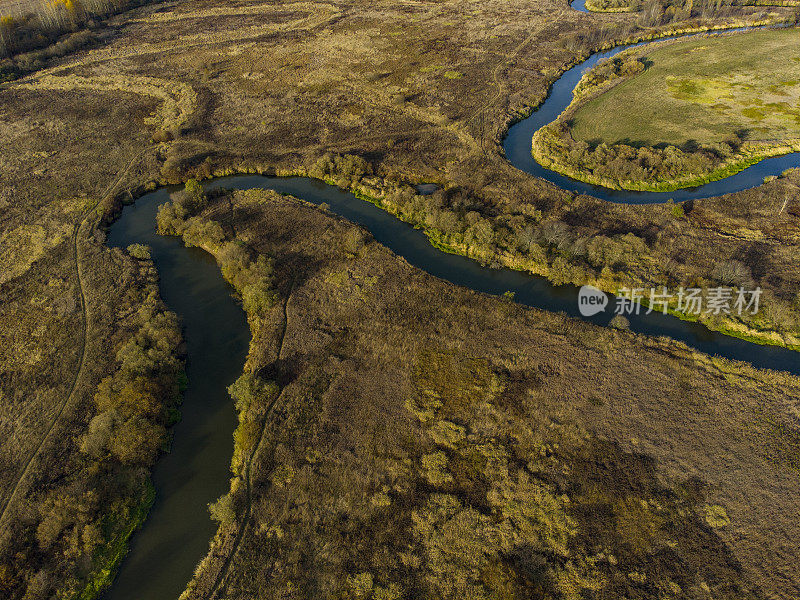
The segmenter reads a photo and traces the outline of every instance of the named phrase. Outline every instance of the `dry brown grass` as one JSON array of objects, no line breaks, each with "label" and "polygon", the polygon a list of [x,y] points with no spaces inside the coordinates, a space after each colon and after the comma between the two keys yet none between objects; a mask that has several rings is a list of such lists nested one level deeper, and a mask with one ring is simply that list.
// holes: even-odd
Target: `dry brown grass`
[{"label": "dry brown grass", "polygon": [[[796,433],[800,383],[796,378],[704,356],[677,344],[596,327],[465,291],[423,274],[369,240],[352,252],[353,226],[310,206],[265,191],[234,193],[232,222],[226,198],[208,213],[235,227],[239,238],[276,259],[277,278],[285,295],[293,281],[280,359],[275,358],[276,331],[283,327],[279,314],[252,342],[249,370],[281,381],[282,393],[267,422],[266,435],[253,466],[253,517],[219,591],[226,598],[273,597],[297,587],[335,598],[356,573],[372,572],[375,586],[394,583],[428,597],[441,566],[428,546],[439,532],[411,537],[411,511],[422,515],[433,492],[455,494],[483,514],[491,514],[492,496],[483,485],[477,455],[513,453],[515,461],[569,496],[572,516],[578,524],[570,555],[577,570],[555,576],[562,591],[571,583],[589,588],[582,552],[612,554],[618,562],[599,568],[604,592],[615,597],[624,589],[640,598],[658,597],[647,586],[662,588],[672,578],[690,598],[704,598],[703,582],[720,598],[795,598],[800,590],[796,562],[800,538]],[[491,554],[494,547],[474,531],[463,529],[446,554],[460,565],[442,589],[448,598],[469,575],[470,552]],[[186,598],[205,597],[231,547],[230,530],[224,527]],[[544,597],[517,572],[509,597]],[[709,526],[709,507],[722,507],[730,522]],[[691,503],[670,515],[673,493]],[[514,550],[507,556],[511,571],[519,568]],[[244,487],[234,484],[235,507]],[[783,452],[767,452],[779,439]],[[676,574],[691,564],[692,577]],[[488,589],[498,581],[482,579]],[[738,588],[724,583],[730,575]]]},{"label": "dry brown grass", "polygon": [[[2,392],[0,481],[11,486],[20,461],[38,441],[77,366],[76,348],[81,336],[68,236],[82,212],[141,153],[141,163],[125,176],[120,189],[134,191],[151,181],[177,181],[192,173],[265,166],[291,170],[326,151],[361,153],[389,178],[438,181],[450,187],[458,209],[479,210],[502,220],[541,210],[546,218],[561,219],[580,234],[635,232],[643,237],[660,231],[646,263],[654,270],[675,260],[693,274],[710,273],[712,258],[752,253],[761,261],[763,283],[782,293],[799,285],[797,202],[784,200],[798,187],[794,176],[733,197],[697,203],[686,220],[673,221],[662,208],[610,206],[588,198],[576,198],[516,171],[499,154],[496,139],[514,113],[543,99],[548,85],[584,48],[565,39],[630,19],[625,15],[580,15],[556,1],[424,2],[227,2],[195,0],[142,9],[114,20],[100,47],[62,59],[16,83],[0,87],[0,316],[2,337],[0,384]],[[114,327],[116,282],[122,267],[108,262],[93,240],[83,240],[87,267],[98,272],[88,303],[96,311],[90,341],[91,382],[110,368],[105,341]],[[497,309],[471,297],[476,307],[453,309],[453,340],[480,336],[496,322],[480,313]],[[304,332],[310,349],[318,334],[351,343],[344,330]],[[65,427],[78,433],[84,425],[81,403]],[[358,339],[369,347],[372,334],[395,340],[398,332],[375,330]],[[325,293],[350,303],[350,288],[331,288]],[[626,402],[649,397],[649,391],[633,387]],[[49,473],[40,469],[32,485],[47,487]],[[52,456],[68,457],[74,446],[54,447]],[[631,378],[628,372],[610,377],[609,387]],[[587,345],[598,344],[592,331],[579,336]],[[654,275],[647,269],[635,275],[645,280]],[[372,294],[366,278],[359,293]],[[88,384],[79,391],[84,400],[91,388]],[[435,311],[414,318],[438,318]]]},{"label": "dry brown grass", "polygon": [[0,14],[5,15],[15,15],[24,14],[33,11],[38,5],[37,0],[0,0]]}]

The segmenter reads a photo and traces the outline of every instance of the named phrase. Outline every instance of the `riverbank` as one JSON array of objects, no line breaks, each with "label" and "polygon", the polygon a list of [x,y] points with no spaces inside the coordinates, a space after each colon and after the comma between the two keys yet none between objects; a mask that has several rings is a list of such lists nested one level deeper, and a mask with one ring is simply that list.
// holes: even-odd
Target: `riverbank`
[{"label": "riverbank", "polygon": [[[431,222],[431,215],[420,208],[421,204],[414,204],[414,197],[405,193],[406,187],[374,176],[360,177],[354,180],[349,176],[326,174],[313,167],[275,169],[274,167],[252,165],[241,169],[228,168],[215,170],[213,177],[218,178],[249,174],[254,174],[284,178],[309,177],[352,192],[360,199],[374,205],[401,221],[423,232],[431,245],[443,252],[468,258],[484,265],[508,269],[546,278],[555,286],[590,284],[610,294],[617,294],[622,288],[659,287],[667,282],[637,279],[617,275],[609,277],[605,269],[570,271],[560,259],[541,252],[525,254],[513,245],[500,246],[501,235],[493,233],[488,241],[475,235],[469,236],[469,230],[480,229],[480,222],[464,228],[461,234],[446,231]],[[800,350],[800,333],[770,328],[770,319],[758,314],[758,327],[726,315],[696,317],[671,310],[673,316],[692,322],[699,322],[713,331],[758,344],[776,346],[792,350]],[[762,306],[762,310],[769,310],[770,298]],[[670,212],[670,206],[663,211]]]},{"label": "riverbank", "polygon": [[[609,29],[555,1],[475,4],[467,14],[458,2],[410,3],[399,9],[359,1],[341,4],[252,2],[243,4],[213,0],[170,4],[115,19],[113,34],[97,49],[59,58],[57,68],[33,88],[5,84],[0,91],[3,173],[0,189],[5,238],[0,253],[5,367],[12,375],[0,381],[5,404],[2,452],[3,488],[10,491],[30,452],[44,442],[25,501],[16,503],[22,516],[0,543],[0,589],[10,598],[52,597],[75,569],[85,566],[84,556],[64,552],[65,542],[76,539],[73,525],[45,552],[34,539],[40,513],[47,493],[71,481],[66,497],[82,497],[77,478],[92,486],[105,477],[73,468],[79,439],[88,432],[96,381],[111,373],[118,339],[106,320],[128,318],[139,282],[124,264],[125,253],[106,249],[99,229],[73,247],[69,238],[84,209],[108,194],[134,198],[140,185],[164,173],[163,181],[176,181],[206,167],[252,162],[297,167],[329,150],[366,156],[383,178],[404,181],[438,181],[446,187],[410,218],[429,218],[451,241],[469,224],[471,252],[482,233],[491,247],[525,257],[532,267],[557,260],[571,270],[554,269],[553,280],[581,280],[578,268],[600,272],[582,250],[583,239],[605,237],[615,247],[644,240],[648,249],[635,263],[626,249],[625,264],[611,269],[623,276],[658,279],[675,262],[682,277],[712,272],[703,255],[736,258],[737,245],[752,253],[741,259],[787,279],[770,278],[770,290],[783,293],[796,285],[796,251],[779,227],[795,225],[786,217],[764,224],[761,213],[777,214],[792,187],[785,178],[753,193],[742,193],[730,209],[714,199],[677,222],[661,207],[624,209],[567,192],[514,170],[492,144],[509,114],[533,99],[544,97],[555,74],[577,55],[611,38],[626,38],[629,23],[623,18],[608,21]],[[85,378],[75,366],[82,340],[80,298],[76,291],[75,253],[88,283],[89,330]],[[495,270],[478,282],[514,279],[547,289],[532,299],[573,293],[570,287],[552,288],[544,281]],[[56,406],[70,402],[52,435],[45,435]],[[175,94],[178,88],[196,90],[196,101],[184,106]],[[740,240],[739,228],[747,240],[764,240],[761,254]],[[222,452],[220,481],[226,483],[230,456]],[[216,429],[230,446],[229,432],[222,414]],[[204,495],[188,496],[205,518]],[[75,89],[58,89],[58,74],[80,74],[63,79]],[[526,228],[543,237],[528,246]],[[153,579],[133,577],[132,590]],[[71,401],[69,385],[78,372],[79,380]],[[117,89],[108,82],[141,82]],[[466,221],[467,213],[477,213],[476,227]],[[786,214],[797,212],[790,195]],[[459,79],[443,75],[450,70],[463,74]],[[74,570],[66,574],[49,559]],[[530,157],[530,136],[526,137],[525,152]],[[188,467],[203,476],[207,468]]]},{"label": "riverbank", "polygon": [[[170,198],[170,189],[159,189],[145,194],[119,212],[120,198],[105,207],[109,212],[108,246],[126,248],[134,244],[132,252],[147,251],[158,269],[158,295],[181,318],[186,356],[186,380],[180,421],[172,427],[172,442],[168,453],[159,459],[152,471],[152,481],[157,495],[143,527],[130,538],[130,547],[104,600],[138,600],[142,598],[177,598],[185,587],[199,561],[205,554],[217,527],[209,518],[208,505],[225,493],[229,485],[232,435],[236,427],[236,414],[226,389],[242,372],[250,339],[250,330],[243,311],[231,296],[231,287],[223,278],[217,265],[209,255],[197,249],[186,249],[180,240],[156,234],[155,227],[158,206]],[[180,548],[174,546],[174,540],[180,540]]]},{"label": "riverbank", "polygon": [[[455,243],[444,232],[420,221],[406,221],[413,226],[422,229],[434,247],[442,251],[476,260],[482,264],[490,264],[547,278],[556,285],[567,283],[578,285],[592,285],[605,292],[616,295],[620,294],[622,288],[630,288],[631,284],[617,285],[602,279],[594,279],[564,282],[562,278],[556,278],[552,264],[540,263],[520,255],[507,252],[497,253],[495,249],[482,249],[463,243]],[[800,334],[796,335],[779,332],[768,328],[760,329],[749,327],[746,323],[728,316],[712,318],[691,316],[676,310],[677,300],[668,309],[669,314],[682,320],[701,323],[711,330],[761,345],[773,345],[800,352]],[[373,195],[375,188],[364,186],[353,190],[358,197],[375,205],[402,220],[403,213],[400,206],[387,201],[385,194],[382,198]],[[333,179],[325,182],[335,185]],[[703,295],[708,294],[706,289]]]},{"label": "riverbank", "polygon": [[[685,529],[705,533],[702,559],[689,552],[682,561],[658,560],[658,572],[647,572],[647,585],[680,577],[687,594],[696,584],[679,566],[689,559],[704,581],[735,581],[740,597],[750,583],[794,589],[790,579],[770,577],[773,572],[789,573],[793,553],[773,552],[771,562],[759,562],[741,539],[789,549],[796,529],[789,507],[796,497],[788,493],[765,499],[749,493],[743,503],[734,490],[769,487],[765,480],[781,479],[788,458],[765,469],[770,452],[750,453],[750,445],[770,440],[769,419],[751,419],[750,406],[782,419],[781,399],[796,395],[794,377],[699,354],[669,340],[598,328],[553,313],[531,310],[449,284],[418,271],[371,239],[365,231],[325,210],[274,192],[254,189],[229,191],[208,205],[195,222],[217,248],[220,229],[275,265],[275,286],[288,292],[272,308],[271,326],[254,331],[245,379],[232,394],[238,399],[252,387],[252,373],[264,378],[286,374],[276,411],[270,410],[275,394],[256,394],[236,407],[252,415],[239,422],[267,423],[261,443],[249,443],[250,485],[237,475],[219,513],[226,521],[183,599],[271,597],[312,584],[329,598],[366,589],[397,598],[410,589],[452,590],[451,572],[471,574],[461,561],[498,553],[493,537],[472,532],[467,550],[457,544],[451,571],[430,559],[429,548],[441,541],[437,533],[458,526],[444,514],[439,528],[416,526],[412,539],[398,534],[408,522],[438,519],[432,499],[464,496],[483,501],[509,536],[528,518],[520,515],[513,525],[501,510],[518,484],[536,482],[536,495],[525,486],[526,503],[543,511],[524,539],[544,520],[591,519],[593,527],[540,538],[555,549],[567,547],[576,567],[565,573],[556,559],[542,564],[556,581],[603,581],[601,588],[617,596],[616,575],[643,568],[627,527],[617,527],[618,519],[599,520],[579,508],[603,502],[616,515],[628,515],[627,505],[640,507],[641,489],[654,490],[639,475],[659,470],[658,515],[636,509],[637,520],[658,523],[666,515]],[[585,473],[592,472],[592,495],[569,492],[569,510],[551,499],[551,488],[542,482],[555,467],[579,490]],[[581,533],[602,527],[613,561],[585,562]],[[709,487],[697,503],[674,504],[688,464]],[[475,578],[476,589],[496,590],[508,580],[521,581],[514,597],[529,597],[523,580],[502,574],[491,579]],[[745,458],[733,478],[726,462],[712,459],[723,444]],[[728,530],[718,531],[706,525],[709,506],[725,513]],[[540,468],[519,472],[510,450]],[[744,567],[729,572],[719,558],[729,553]],[[762,521],[763,510],[776,510],[780,523]],[[385,555],[416,559],[412,570]],[[670,556],[687,552],[679,536]],[[604,455],[607,470],[587,469]],[[735,532],[734,541],[717,542],[720,533]],[[747,437],[729,435],[750,422]],[[609,444],[593,445],[598,428]],[[679,467],[667,460],[668,453],[681,458]],[[640,560],[653,562],[645,544]],[[506,568],[515,571],[525,566],[513,561]],[[773,533],[789,526],[788,538]],[[456,503],[453,514],[468,517]]]},{"label": "riverbank", "polygon": [[[746,142],[740,148],[739,152],[715,165],[711,170],[701,174],[688,174],[664,180],[643,180],[621,179],[597,175],[595,170],[583,169],[567,160],[576,144],[567,131],[563,130],[559,133],[560,126],[569,118],[566,114],[559,123],[537,130],[532,140],[532,154],[535,160],[544,167],[578,181],[610,189],[665,193],[696,187],[728,178],[749,168],[766,159],[800,152],[800,139],[783,141],[774,143],[762,142]],[[614,157],[623,160],[637,160],[641,153],[636,148],[612,144],[609,151],[618,153]],[[691,156],[675,147],[668,147],[667,151],[674,160],[675,155],[684,155],[690,162]],[[570,110],[575,110],[585,103],[579,100]]]},{"label": "riverbank", "polygon": [[[690,42],[684,38],[672,38],[664,41],[622,49],[614,53],[613,63],[608,59],[595,65],[580,78],[570,101],[555,119],[535,132],[531,144],[531,152],[536,161],[546,168],[578,181],[611,189],[661,193],[697,187],[731,177],[766,159],[800,152],[800,138],[769,141],[753,141],[737,138],[731,134],[732,141],[711,143],[707,140],[694,141],[698,149],[686,150],[672,143],[651,147],[644,145],[631,146],[625,143],[589,144],[573,136],[574,122],[588,128],[586,112],[593,106],[624,89],[628,94],[632,88],[627,84],[637,78],[654,79],[645,63],[655,53],[663,54],[666,47],[674,54]],[[739,41],[730,37],[744,34],[732,33],[727,35],[715,35],[708,39],[717,45]],[[780,29],[772,32],[764,31],[749,35],[787,35],[786,30]],[[626,139],[632,135],[624,126],[616,136]],[[623,123],[634,115],[620,115]],[[603,116],[611,109],[598,109]],[[690,131],[687,135],[693,139],[699,137]],[[648,106],[646,114],[658,109]],[[680,114],[684,114],[692,105],[688,104]],[[635,129],[641,137],[642,126]],[[757,113],[758,118],[763,119],[762,112]],[[746,97],[740,103],[749,103]]]},{"label": "riverbank", "polygon": [[[636,12],[641,9],[638,5],[639,3],[634,0],[630,3],[625,2],[625,0],[621,2],[613,0],[587,0],[581,5],[586,11],[594,13],[625,13]],[[745,0],[736,4],[736,6],[747,7],[795,7],[800,6],[800,1],[796,0]],[[637,7],[632,6],[631,4],[637,4]]]},{"label": "riverbank", "polygon": [[[263,439],[272,440],[284,423],[286,408],[273,412],[287,385],[296,376],[285,366],[279,367],[289,326],[290,300],[294,284],[287,286],[284,278],[288,267],[295,273],[306,261],[293,262],[291,267],[277,262],[273,276],[273,256],[257,252],[252,245],[258,238],[254,236],[252,210],[267,202],[307,208],[319,218],[320,211],[303,201],[284,197],[274,192],[247,188],[241,191],[212,193],[210,202],[201,196],[197,184],[191,184],[194,195],[183,192],[169,210],[159,210],[159,228],[162,234],[180,234],[185,245],[201,247],[216,257],[218,267],[237,291],[243,303],[252,336],[244,369],[245,373],[228,391],[235,401],[239,422],[234,434],[234,453],[229,465],[235,475],[229,491],[211,505],[211,513],[220,526],[213,538],[211,551],[195,571],[195,579],[182,595],[185,599],[211,596],[223,582],[239,576],[235,561],[241,547],[246,547],[257,493],[252,478],[258,478],[265,468],[263,458],[258,459]],[[352,233],[358,230],[342,218],[335,218],[323,208],[322,214],[350,231],[345,240],[332,246],[332,251],[357,261],[365,257],[364,244],[371,248],[368,236]],[[732,375],[740,372],[741,367],[731,366],[688,350],[698,363],[724,369]],[[276,473],[274,481],[289,481],[295,476],[292,468],[281,470],[281,464],[270,459],[270,472]],[[651,343],[680,352],[681,345],[662,338]],[[181,584],[171,568],[168,575],[172,588]],[[159,530],[151,527],[143,533],[151,537],[160,535]],[[326,281],[346,282],[338,276],[326,276]],[[163,241],[174,249],[177,241],[168,237]],[[154,216],[154,208],[152,198],[146,215]],[[180,520],[187,520],[185,507],[182,503]],[[139,227],[147,229],[146,220],[138,219]],[[264,377],[271,377],[282,383],[278,386]],[[193,329],[189,328],[186,336],[191,342]],[[130,554],[136,564],[137,547]],[[270,452],[275,452],[276,445],[269,441]],[[279,297],[275,283],[284,290]],[[168,199],[161,189],[158,198]],[[370,276],[370,281],[377,283],[377,276]],[[340,191],[328,197],[333,201]],[[258,226],[259,236],[266,231]],[[579,338],[587,340],[588,331]],[[207,519],[203,510],[199,519]],[[295,227],[301,222],[294,218]],[[134,540],[142,548],[141,540]]]}]

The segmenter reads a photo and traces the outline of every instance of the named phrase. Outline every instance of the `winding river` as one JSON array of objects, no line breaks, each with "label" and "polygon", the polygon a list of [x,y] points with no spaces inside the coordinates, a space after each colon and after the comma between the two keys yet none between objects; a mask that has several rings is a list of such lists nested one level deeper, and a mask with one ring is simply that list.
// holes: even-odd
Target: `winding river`
[{"label": "winding river", "polygon": [[121,217],[110,229],[107,244],[124,248],[133,243],[147,244],[160,274],[160,294],[167,306],[181,317],[188,354],[186,369],[188,384],[181,409],[182,420],[173,428],[173,443],[170,452],[159,459],[153,473],[156,499],[143,528],[132,536],[130,548],[114,584],[105,597],[112,600],[176,600],[186,586],[196,565],[207,552],[217,526],[209,517],[207,505],[228,491],[236,414],[226,388],[242,373],[250,339],[250,332],[244,313],[231,296],[232,290],[224,280],[213,257],[199,249],[185,247],[179,238],[156,235],[155,220],[158,206],[169,200],[169,190],[161,189],[146,195],[124,209]]},{"label": "winding river", "polygon": [[[158,494],[145,526],[133,536],[130,550],[111,589],[104,596],[110,600],[176,600],[191,577],[196,564],[205,556],[216,526],[209,518],[207,505],[227,491],[235,416],[226,388],[242,372],[250,336],[244,313],[234,300],[212,257],[199,249],[187,249],[178,238],[158,236],[154,229],[157,206],[169,200],[169,188],[151,192],[124,209],[120,218],[109,230],[108,244],[122,248],[134,243],[148,244],[161,277],[160,290],[165,303],[182,318],[188,353],[187,368],[188,384],[182,408],[182,420],[174,428],[173,450],[159,461],[152,476]],[[520,304],[578,317],[576,287],[554,287],[544,278],[506,269],[490,269],[464,257],[444,253],[431,246],[424,234],[353,194],[312,179],[233,176],[206,183],[206,188],[217,186],[236,189],[266,188],[290,194],[316,204],[326,203],[332,211],[368,229],[377,240],[420,269],[455,284],[497,296],[510,290]],[[710,331],[702,325],[659,314],[630,315],[631,330],[644,334],[670,336],[704,352],[749,362],[757,367],[788,371],[800,375],[799,354],[777,347],[761,346]],[[569,189],[578,189],[613,201],[630,202],[663,201],[664,195],[612,191],[580,184],[539,167],[529,153],[532,132],[558,115],[584,69],[619,50],[599,54],[566,73],[554,86],[548,101],[530,118],[512,127],[505,145],[508,159],[520,168]],[[670,197],[686,199],[721,193],[759,183],[767,168],[779,171],[790,166],[791,157],[762,162],[736,177],[705,186],[691,191],[670,193]],[[600,325],[607,325],[611,315],[601,314],[587,320]]]},{"label": "winding river", "polygon": [[[184,401],[181,422],[175,426],[172,451],[159,461],[153,474],[157,497],[145,526],[133,538],[130,551],[107,598],[111,600],[169,599],[178,597],[193,573],[193,569],[206,553],[215,529],[205,506],[227,491],[235,416],[226,389],[241,373],[250,336],[244,314],[235,302],[212,257],[201,250],[185,248],[179,239],[156,235],[154,228],[157,206],[168,200],[168,190],[162,189],[146,195],[124,209],[121,218],[110,228],[109,245],[125,247],[132,243],[148,244],[161,277],[160,288],[166,304],[182,317],[188,348],[187,376],[189,382]],[[506,269],[491,269],[465,257],[444,253],[431,246],[425,235],[379,208],[336,187],[309,178],[275,178],[260,176],[235,176],[216,180],[205,185],[237,189],[267,188],[296,196],[316,204],[326,203],[332,211],[368,229],[376,239],[415,266],[452,283],[496,296],[510,290],[520,304],[579,317],[576,287],[554,286],[544,278]],[[702,325],[655,313],[630,316],[631,330],[644,334],[669,336],[707,353],[749,362],[755,366],[800,373],[799,354],[779,347],[761,346],[710,331]],[[587,320],[606,326],[611,315],[601,314]]]},{"label": "winding river", "polygon": [[[554,121],[571,103],[574,90],[584,73],[603,61],[628,49],[650,43],[650,41],[627,45],[596,53],[581,63],[569,69],[553,84],[546,100],[525,119],[511,126],[503,143],[503,148],[508,161],[517,168],[530,174],[548,181],[564,189],[593,196],[610,202],[636,204],[659,203],[671,198],[678,202],[722,195],[756,187],[762,184],[765,177],[779,175],[788,169],[800,166],[800,153],[792,153],[777,157],[765,159],[730,177],[696,187],[667,192],[645,192],[611,189],[578,181],[544,167],[535,160],[531,152],[532,137],[536,131]],[[586,13],[585,0],[576,0],[571,7]],[[714,34],[701,33],[663,38],[659,40],[686,38]],[[747,29],[733,29],[726,32],[743,31]]]}]

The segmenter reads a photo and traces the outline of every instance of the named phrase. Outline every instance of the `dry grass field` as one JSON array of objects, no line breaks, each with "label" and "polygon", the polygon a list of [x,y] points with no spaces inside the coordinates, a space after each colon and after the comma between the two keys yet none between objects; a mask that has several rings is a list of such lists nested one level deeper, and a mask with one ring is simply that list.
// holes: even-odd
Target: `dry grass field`
[{"label": "dry grass field", "polygon": [[[137,327],[129,320],[148,283],[129,259],[106,249],[96,224],[120,199],[134,197],[147,185],[246,169],[302,170],[328,152],[359,155],[386,183],[436,181],[447,189],[434,197],[438,214],[479,215],[499,233],[487,242],[487,263],[521,251],[514,235],[533,227],[565,233],[568,244],[551,243],[539,267],[547,274],[557,261],[573,270],[568,279],[604,275],[623,282],[711,281],[716,260],[743,262],[772,301],[767,325],[786,337],[797,329],[797,311],[791,305],[800,287],[798,177],[794,173],[749,192],[696,203],[678,219],[670,207],[615,206],[567,193],[515,170],[501,156],[499,140],[509,121],[544,98],[550,81],[591,48],[632,35],[654,34],[638,28],[633,15],[584,15],[557,1],[425,2],[229,2],[196,0],[145,6],[113,18],[95,33],[93,47],[71,54],[24,55],[1,61],[0,71],[17,78],[0,86],[0,432],[0,479],[4,493],[0,523],[0,590],[10,597],[45,598],[67,579],[87,577],[86,564],[63,551],[67,533],[46,548],[34,540],[42,497],[69,476],[99,488],[98,479],[86,479],[75,441],[87,432],[99,379],[115,371],[114,352]],[[590,238],[618,239],[630,233],[640,240],[641,255],[606,272],[602,262],[590,266],[579,251]],[[746,8],[708,18],[706,24],[787,16],[782,8]],[[491,324],[479,312],[499,307],[470,295],[474,337]],[[732,493],[725,503],[737,515],[743,513]],[[772,540],[780,557],[785,539],[779,535]],[[750,565],[753,581],[769,578]],[[610,376],[617,385],[638,375]]]},{"label": "dry grass field", "polygon": [[703,356],[674,343],[599,328],[462,290],[417,271],[352,225],[317,208],[271,192],[250,191],[221,198],[205,213],[260,253],[275,258],[275,279],[281,298],[253,340],[246,370],[247,381],[274,380],[281,391],[249,397],[241,428],[266,421],[264,437],[238,436],[239,456],[253,455],[251,469],[238,464],[217,540],[184,598],[360,597],[367,598],[712,598],[739,599],[795,598],[800,593],[798,504],[800,452],[797,424],[800,386],[797,379]]},{"label": "dry grass field", "polygon": [[13,15],[33,11],[38,7],[39,3],[34,0],[0,0],[0,14],[5,15]]}]

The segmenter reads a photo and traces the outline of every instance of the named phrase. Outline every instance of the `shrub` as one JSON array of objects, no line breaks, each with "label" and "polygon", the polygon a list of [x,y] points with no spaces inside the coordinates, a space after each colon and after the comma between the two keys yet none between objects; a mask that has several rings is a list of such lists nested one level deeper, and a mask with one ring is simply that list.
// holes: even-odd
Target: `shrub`
[{"label": "shrub", "polygon": [[194,246],[199,247],[204,247],[213,250],[222,244],[226,237],[223,228],[218,222],[204,219],[197,217],[193,217],[184,222],[183,226],[180,231],[174,232],[181,234],[186,245],[190,247]]},{"label": "shrub", "polygon": [[149,466],[154,462],[163,443],[165,434],[164,428],[140,416],[134,416],[126,421],[116,428],[108,443],[111,454],[124,464],[137,464]]},{"label": "shrub", "polygon": [[236,410],[240,415],[249,412],[251,406],[260,406],[264,407],[269,405],[271,399],[277,396],[279,389],[275,383],[265,381],[258,377],[250,373],[243,373],[233,384],[228,387],[228,392],[234,400]]},{"label": "shrub", "polygon": [[337,155],[326,153],[307,167],[308,174],[313,177],[332,181],[341,187],[348,188],[355,184],[365,176],[373,173],[372,166],[364,159],[355,155]]},{"label": "shrub", "polygon": [[174,204],[170,202],[159,206],[156,219],[158,232],[163,235],[181,235],[184,227],[184,217],[180,215]]},{"label": "shrub", "polygon": [[705,519],[710,527],[715,528],[725,527],[730,524],[730,520],[724,507],[720,505],[705,505]]},{"label": "shrub", "polygon": [[483,249],[487,249],[493,244],[495,237],[495,233],[490,222],[480,217],[479,220],[468,228],[465,234],[465,240],[468,245]]},{"label": "shrub", "polygon": [[614,79],[629,77],[644,71],[645,65],[643,61],[630,52],[626,52],[609,59],[603,61],[583,77],[576,88],[576,94],[581,94],[592,88],[598,87]]},{"label": "shrub", "polygon": [[236,517],[233,500],[229,494],[225,494],[216,501],[208,505],[209,511],[212,519],[218,522],[222,525],[228,525],[234,522]]},{"label": "shrub", "polygon": [[444,452],[439,451],[426,455],[422,457],[422,466],[425,477],[430,484],[437,486],[444,485],[452,482],[453,478],[447,468],[447,458]]},{"label": "shrub", "polygon": [[172,200],[180,215],[184,218],[196,215],[207,206],[207,198],[201,184],[195,179],[189,179],[185,185],[184,189],[172,195]]},{"label": "shrub", "polygon": [[146,245],[135,243],[128,246],[127,249],[128,253],[133,257],[139,260],[151,260],[151,253],[150,248]]},{"label": "shrub", "polygon": [[609,327],[620,330],[626,330],[630,328],[630,323],[628,319],[622,315],[618,314],[611,319],[609,323]]},{"label": "shrub", "polygon": [[732,285],[752,285],[752,275],[749,267],[737,260],[727,260],[716,263],[712,271],[712,277],[716,280],[723,284]]},{"label": "shrub", "polygon": [[593,238],[588,242],[587,249],[587,257],[590,264],[597,268],[602,268],[606,266],[612,267],[620,261],[623,251],[619,244],[610,238],[601,235]]},{"label": "shrub", "polygon": [[82,452],[94,458],[98,458],[106,454],[108,448],[108,444],[115,426],[119,420],[118,414],[113,409],[99,414],[92,418],[89,425],[87,433],[82,440],[80,448]]}]

